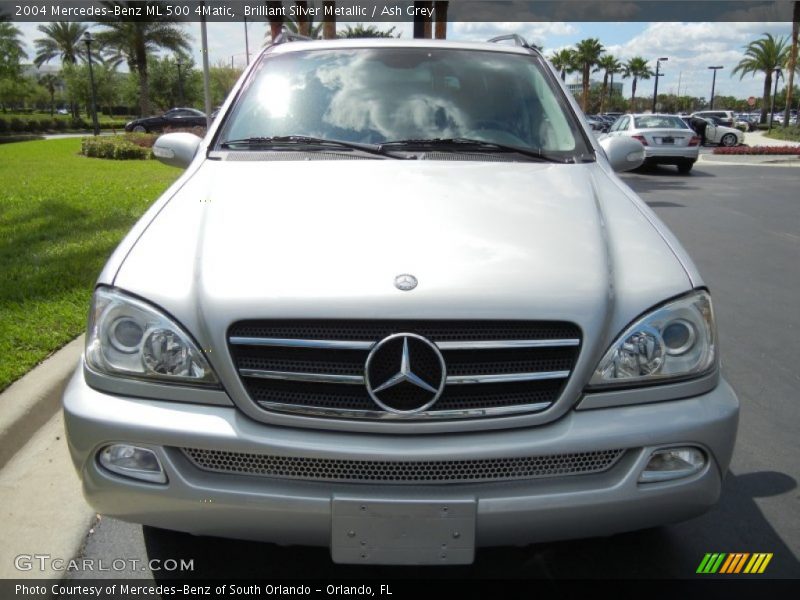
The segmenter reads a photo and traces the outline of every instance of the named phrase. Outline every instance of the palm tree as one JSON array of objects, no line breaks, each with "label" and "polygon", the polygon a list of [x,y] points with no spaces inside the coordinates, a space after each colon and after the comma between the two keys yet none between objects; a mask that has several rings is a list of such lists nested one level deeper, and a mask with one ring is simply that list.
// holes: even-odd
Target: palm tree
[{"label": "palm tree", "polygon": [[374,25],[365,26],[359,22],[356,26],[347,25],[345,30],[340,31],[337,33],[337,37],[342,38],[389,38],[400,37],[401,33],[396,36],[394,34],[395,27],[394,26],[387,30],[380,30]]},{"label": "palm tree", "polygon": [[15,77],[19,75],[20,69],[20,60],[28,56],[24,50],[22,42],[18,38],[22,35],[20,30],[14,26],[10,22],[0,21],[0,77],[10,76]]},{"label": "palm tree", "polygon": [[36,28],[46,36],[33,41],[37,52],[33,62],[37,68],[53,59],[58,58],[63,64],[76,64],[78,60],[86,61],[86,49],[81,37],[88,30],[88,26],[77,22],[53,22],[41,25]]},{"label": "palm tree", "polygon": [[40,76],[38,80],[39,84],[43,86],[50,93],[50,113],[52,117],[54,113],[55,95],[56,90],[60,83],[60,79],[55,75],[51,73],[47,73]]},{"label": "palm tree", "polygon": [[612,88],[613,86],[613,74],[622,72],[622,64],[617,58],[610,54],[606,54],[601,57],[597,64],[598,68],[593,72],[604,71],[600,108],[600,113],[604,112],[606,98],[608,89],[609,75],[612,79]]},{"label": "palm tree", "polygon": [[638,80],[646,80],[655,74],[647,65],[647,60],[639,56],[635,56],[627,61],[623,67],[623,78],[627,78],[632,77],[631,112],[635,112],[635,97]]},{"label": "palm tree", "polygon": [[574,72],[576,70],[575,61],[575,51],[569,48],[565,48],[551,55],[550,60],[553,66],[560,74],[562,81],[565,81],[566,75],[568,73]]},{"label": "palm tree", "polygon": [[604,50],[603,46],[597,38],[587,38],[577,43],[575,51],[575,59],[582,72],[582,108],[585,113],[587,110],[589,93],[590,75],[592,67],[597,64]]},{"label": "palm tree", "polygon": [[[131,71],[136,73],[139,81],[140,110],[143,117],[150,114],[148,62],[148,54],[156,52],[160,49],[166,49],[178,54],[190,52],[189,37],[179,26],[167,21],[149,22],[124,20],[126,21],[109,21],[101,23],[106,29],[97,34],[96,38],[99,44],[106,48],[113,63],[125,61]],[[128,2],[104,2],[109,5],[126,5]]]},{"label": "palm tree", "polygon": [[770,104],[771,91],[773,71],[786,65],[789,54],[789,48],[786,37],[777,39],[766,32],[763,37],[748,44],[745,48],[744,57],[734,68],[731,75],[739,73],[741,79],[747,74],[755,75],[761,72],[765,73],[765,78],[763,90],[763,98],[760,123],[766,123],[768,108]]}]

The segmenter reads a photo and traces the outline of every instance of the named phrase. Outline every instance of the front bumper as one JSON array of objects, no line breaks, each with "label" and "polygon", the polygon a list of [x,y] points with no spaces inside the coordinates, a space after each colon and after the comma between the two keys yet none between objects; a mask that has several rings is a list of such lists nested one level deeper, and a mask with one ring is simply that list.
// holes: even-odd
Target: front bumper
[{"label": "front bumper", "polygon": [[[328,546],[331,542],[333,504],[342,498],[378,502],[475,502],[475,546],[519,545],[552,540],[606,535],[680,521],[702,514],[717,501],[732,454],[738,422],[738,399],[724,380],[711,392],[687,399],[639,405],[570,412],[556,422],[535,428],[440,435],[372,435],[275,427],[253,421],[234,408],[148,400],[111,395],[89,388],[79,367],[64,393],[64,413],[71,457],[82,478],[85,497],[99,513],[142,524],[199,534],[294,544]],[[210,472],[197,469],[178,448],[189,448],[350,460],[461,460],[544,455],[626,448],[624,456],[603,473],[506,482],[426,485],[316,482]],[[127,442],[153,449],[160,459],[169,479],[165,485],[140,482],[110,473],[97,463],[97,450],[112,442]],[[699,473],[683,479],[662,483],[638,484],[638,478],[653,449],[680,445],[697,445],[707,453],[708,463]]]}]

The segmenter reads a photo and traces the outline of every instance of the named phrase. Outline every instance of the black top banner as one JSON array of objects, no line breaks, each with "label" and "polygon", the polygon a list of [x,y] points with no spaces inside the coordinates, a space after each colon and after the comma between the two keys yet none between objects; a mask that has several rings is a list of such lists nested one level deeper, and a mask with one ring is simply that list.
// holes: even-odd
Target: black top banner
[{"label": "black top banner", "polygon": [[62,21],[95,22],[107,20],[178,21],[201,21],[220,22],[286,20],[312,20],[316,22],[333,19],[339,22],[398,22],[420,20],[458,22],[701,22],[792,22],[792,2],[788,0],[457,0],[444,1],[380,0],[338,0],[334,2],[312,1],[307,2],[250,0],[209,1],[185,0],[142,1],[59,0],[25,1],[0,0],[0,17],[19,22]]}]

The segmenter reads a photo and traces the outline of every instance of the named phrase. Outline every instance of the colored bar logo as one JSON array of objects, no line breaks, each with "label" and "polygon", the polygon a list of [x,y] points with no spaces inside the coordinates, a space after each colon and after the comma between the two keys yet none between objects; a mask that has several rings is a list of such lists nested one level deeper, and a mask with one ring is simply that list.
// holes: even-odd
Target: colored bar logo
[{"label": "colored bar logo", "polygon": [[707,553],[704,557],[697,569],[696,574],[762,574],[773,557],[773,553]]}]

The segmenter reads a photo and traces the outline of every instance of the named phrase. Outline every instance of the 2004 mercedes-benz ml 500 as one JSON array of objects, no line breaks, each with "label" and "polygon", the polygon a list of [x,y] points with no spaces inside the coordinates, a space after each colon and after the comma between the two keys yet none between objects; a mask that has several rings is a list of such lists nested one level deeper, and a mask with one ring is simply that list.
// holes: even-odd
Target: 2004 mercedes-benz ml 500
[{"label": "2004 mercedes-benz ml 500", "polygon": [[609,534],[689,519],[716,503],[735,443],[739,401],[721,376],[712,300],[689,256],[654,214],[613,172],[637,167],[644,160],[640,143],[626,139],[596,140],[553,70],[538,52],[512,36],[516,44],[354,40],[308,42],[282,38],[265,50],[239,81],[204,140],[183,132],[162,136],[153,150],[164,162],[188,168],[127,235],[99,277],[91,308],[84,357],[63,398],[70,449],[89,502],[100,513],[162,529],[288,544],[329,546],[334,562],[445,564],[472,562],[475,548]]}]

